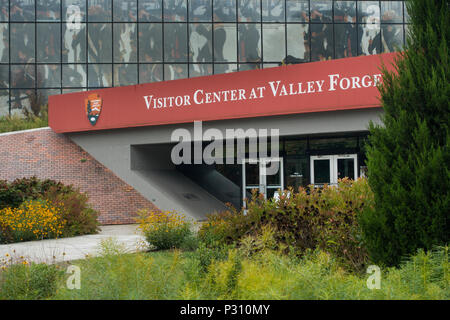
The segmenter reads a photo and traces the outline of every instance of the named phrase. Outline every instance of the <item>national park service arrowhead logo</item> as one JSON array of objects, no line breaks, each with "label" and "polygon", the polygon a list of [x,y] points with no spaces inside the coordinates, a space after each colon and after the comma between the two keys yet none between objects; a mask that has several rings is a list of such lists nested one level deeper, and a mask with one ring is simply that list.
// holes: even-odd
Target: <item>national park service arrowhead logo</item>
[{"label": "national park service arrowhead logo", "polygon": [[94,126],[96,123],[100,115],[102,107],[102,98],[97,93],[88,95],[88,97],[85,101],[85,108],[88,119],[90,123]]}]

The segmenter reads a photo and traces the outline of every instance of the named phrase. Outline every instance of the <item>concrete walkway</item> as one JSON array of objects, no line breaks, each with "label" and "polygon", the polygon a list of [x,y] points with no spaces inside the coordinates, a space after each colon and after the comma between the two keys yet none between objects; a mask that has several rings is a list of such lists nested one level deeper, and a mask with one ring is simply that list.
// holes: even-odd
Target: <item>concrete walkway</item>
[{"label": "concrete walkway", "polygon": [[6,258],[13,258],[13,260],[25,260],[29,262],[39,262],[52,263],[82,259],[86,258],[86,255],[93,256],[99,255],[100,243],[108,239],[112,239],[122,246],[126,252],[134,252],[146,250],[147,243],[143,236],[137,228],[137,225],[120,225],[118,226],[102,226],[99,234],[93,235],[78,236],[78,237],[25,242],[4,245],[0,245],[0,263]]}]

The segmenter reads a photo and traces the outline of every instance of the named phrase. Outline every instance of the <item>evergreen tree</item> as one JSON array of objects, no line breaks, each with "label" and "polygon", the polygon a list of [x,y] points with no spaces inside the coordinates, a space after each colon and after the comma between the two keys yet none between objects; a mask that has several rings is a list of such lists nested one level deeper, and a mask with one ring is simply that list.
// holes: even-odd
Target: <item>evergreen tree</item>
[{"label": "evergreen tree", "polygon": [[382,119],[383,126],[371,125],[368,152],[368,175],[369,183],[375,195],[375,207],[362,215],[361,220],[365,243],[374,262],[392,266],[397,265],[405,255],[413,253],[419,248],[429,249],[435,245],[448,244],[450,235],[449,224],[449,187],[450,183],[449,166],[450,161],[449,148],[449,106],[450,80],[448,63],[449,57],[449,33],[450,21],[448,0],[410,0],[406,3],[411,22],[405,50],[401,52],[395,63],[394,71],[383,70],[383,83],[380,87],[381,100],[384,111]]}]

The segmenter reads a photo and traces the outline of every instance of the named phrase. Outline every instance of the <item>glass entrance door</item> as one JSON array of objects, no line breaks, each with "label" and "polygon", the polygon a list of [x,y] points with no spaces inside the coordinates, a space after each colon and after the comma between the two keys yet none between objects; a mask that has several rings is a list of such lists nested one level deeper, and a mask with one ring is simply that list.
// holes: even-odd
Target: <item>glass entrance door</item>
[{"label": "glass entrance door", "polygon": [[244,159],[243,162],[243,182],[242,180],[244,205],[245,207],[245,199],[251,198],[251,191],[255,189],[266,198],[272,198],[277,193],[278,189],[284,190],[283,171],[283,158],[261,158],[259,159]]},{"label": "glass entrance door", "polygon": [[311,156],[311,184],[320,186],[325,184],[332,185],[337,185],[338,180],[346,177],[353,180],[357,178],[357,154],[344,154],[342,155],[333,155]]}]

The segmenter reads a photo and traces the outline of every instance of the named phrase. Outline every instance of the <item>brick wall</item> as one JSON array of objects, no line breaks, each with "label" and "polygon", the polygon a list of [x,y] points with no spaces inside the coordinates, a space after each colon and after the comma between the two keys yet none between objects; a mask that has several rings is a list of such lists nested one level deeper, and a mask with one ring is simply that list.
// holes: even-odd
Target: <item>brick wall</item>
[{"label": "brick wall", "polygon": [[42,179],[46,178],[60,181],[66,184],[72,184],[88,194],[92,207],[100,212],[99,220],[103,224],[121,224],[134,223],[135,214],[138,209],[145,208],[156,209],[156,207],[130,186],[120,179],[72,141],[63,135],[54,133],[49,127],[44,129],[31,130],[5,134],[0,134],[0,179],[12,181],[17,178],[36,176]]}]

